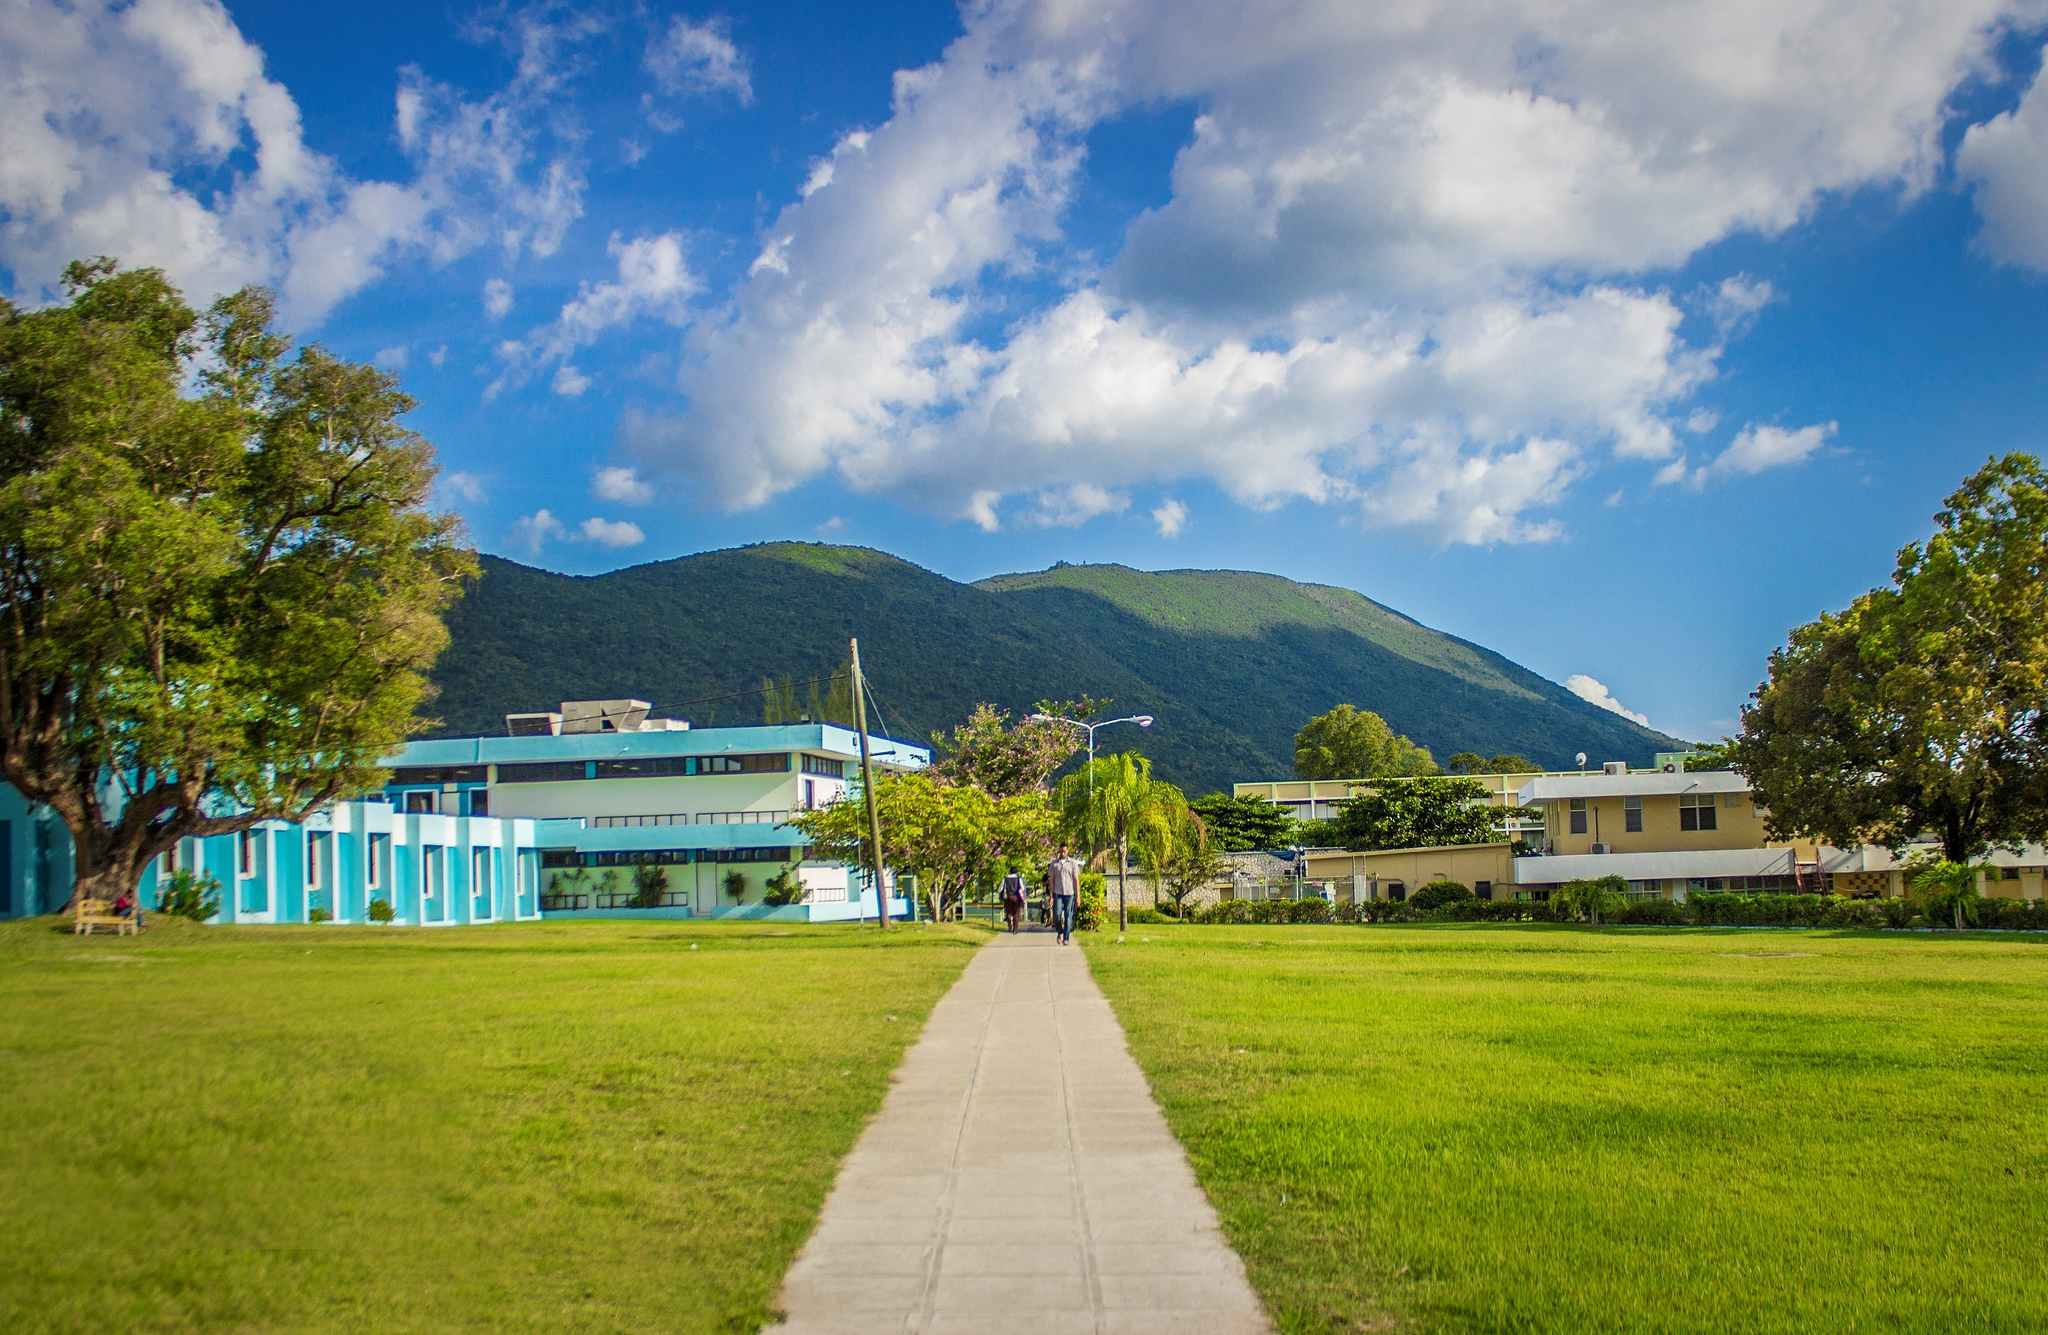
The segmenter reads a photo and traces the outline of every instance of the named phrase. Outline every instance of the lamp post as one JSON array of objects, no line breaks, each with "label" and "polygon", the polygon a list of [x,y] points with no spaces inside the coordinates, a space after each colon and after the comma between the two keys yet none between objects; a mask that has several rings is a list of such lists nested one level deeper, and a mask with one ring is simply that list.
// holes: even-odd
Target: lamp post
[{"label": "lamp post", "polygon": [[1131,716],[1092,723],[1087,723],[1059,716],[1038,713],[1028,716],[1029,721],[1041,723],[1060,722],[1084,731],[1087,739],[1086,746],[1088,758],[1089,787],[1092,794],[1093,780],[1092,763],[1095,757],[1095,733],[1098,729],[1122,723],[1135,723],[1142,728],[1150,728],[1156,719],[1150,715]]}]

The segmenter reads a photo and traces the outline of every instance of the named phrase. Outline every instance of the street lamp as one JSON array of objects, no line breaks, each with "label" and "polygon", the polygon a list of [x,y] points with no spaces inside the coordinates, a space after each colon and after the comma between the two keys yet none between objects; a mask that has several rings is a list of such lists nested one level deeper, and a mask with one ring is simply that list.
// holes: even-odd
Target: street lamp
[{"label": "street lamp", "polygon": [[1090,724],[1060,716],[1038,713],[1028,716],[1029,721],[1040,723],[1063,723],[1081,730],[1086,734],[1089,769],[1089,787],[1092,794],[1093,778],[1092,763],[1095,757],[1095,733],[1098,729],[1122,723],[1135,723],[1142,728],[1150,728],[1156,719],[1150,715],[1140,715],[1108,720]]}]

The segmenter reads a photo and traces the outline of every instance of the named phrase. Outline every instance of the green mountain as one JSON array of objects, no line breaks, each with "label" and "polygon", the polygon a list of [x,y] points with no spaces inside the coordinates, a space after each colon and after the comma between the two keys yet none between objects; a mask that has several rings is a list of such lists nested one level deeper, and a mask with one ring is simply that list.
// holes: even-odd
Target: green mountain
[{"label": "green mountain", "polygon": [[550,709],[562,700],[635,696],[700,726],[760,722],[763,678],[824,678],[844,663],[848,637],[858,635],[886,732],[917,743],[963,719],[980,700],[1020,712],[1040,698],[1111,697],[1117,713],[1152,713],[1159,720],[1147,734],[1123,727],[1099,735],[1105,750],[1135,746],[1192,793],[1290,775],[1293,733],[1310,717],[1342,701],[1373,710],[1440,757],[1462,750],[1521,753],[1552,767],[1571,765],[1574,753],[1641,764],[1679,742],[1586,702],[1491,651],[1427,628],[1355,592],[1240,571],[1141,572],[1118,566],[1070,566],[961,584],[873,549],[775,543],[690,556],[589,577],[555,574],[486,555],[482,575],[448,616],[453,642],[434,672],[436,736],[498,732],[504,713]]}]

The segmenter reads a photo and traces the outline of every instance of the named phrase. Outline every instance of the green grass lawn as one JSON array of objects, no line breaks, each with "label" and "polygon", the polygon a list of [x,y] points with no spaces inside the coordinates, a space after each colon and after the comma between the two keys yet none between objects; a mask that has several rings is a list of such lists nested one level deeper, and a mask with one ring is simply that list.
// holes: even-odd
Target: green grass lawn
[{"label": "green grass lawn", "polygon": [[58,935],[47,920],[0,924],[0,1230],[0,1330],[11,1332],[749,1331],[768,1314],[783,1271],[808,1231],[835,1171],[932,1006],[986,935],[958,929],[642,923],[541,924],[424,931],[363,928],[201,928],[173,920],[138,939]]},{"label": "green grass lawn", "polygon": [[2048,1328],[2048,940],[1815,932],[1444,927],[1134,927],[1121,947],[1108,933],[1089,943],[1091,963],[1268,1308],[1285,1331],[2039,1331]]}]

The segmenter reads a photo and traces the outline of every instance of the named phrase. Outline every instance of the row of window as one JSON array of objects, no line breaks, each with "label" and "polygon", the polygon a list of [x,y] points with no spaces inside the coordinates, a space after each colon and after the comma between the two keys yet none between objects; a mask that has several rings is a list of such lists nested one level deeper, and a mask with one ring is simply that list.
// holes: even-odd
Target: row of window
[{"label": "row of window", "polygon": [[580,852],[574,849],[557,848],[541,850],[541,864],[544,868],[621,867],[640,865],[684,865],[694,863],[786,863],[803,853],[801,847],[758,847],[751,848],[637,850]]},{"label": "row of window", "polygon": [[639,828],[660,826],[782,824],[792,815],[788,810],[758,810],[753,811],[684,813],[652,815],[599,816],[589,818],[590,828]]},{"label": "row of window", "polygon": [[[1712,831],[1718,829],[1716,800],[1713,794],[1685,793],[1679,795],[1679,826],[1681,831]],[[1588,799],[1569,799],[1568,815],[1570,834],[1581,835],[1589,833],[1589,812]],[[1639,796],[1628,796],[1623,799],[1625,833],[1643,833],[1643,799]],[[1728,805],[1737,805],[1739,797],[1731,794]]]}]

